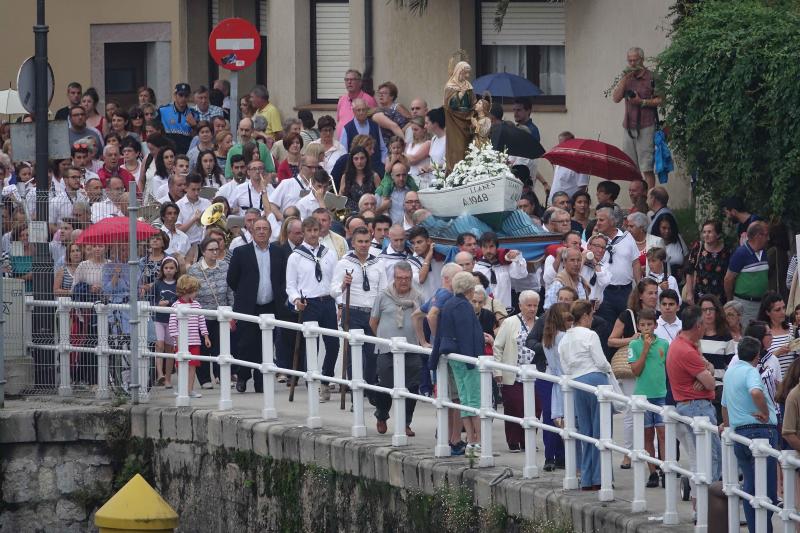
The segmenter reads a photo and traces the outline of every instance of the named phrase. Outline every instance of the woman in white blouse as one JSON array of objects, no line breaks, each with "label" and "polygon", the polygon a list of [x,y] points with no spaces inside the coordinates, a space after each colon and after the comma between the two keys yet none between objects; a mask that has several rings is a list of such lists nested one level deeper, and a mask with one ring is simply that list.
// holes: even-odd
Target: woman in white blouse
[{"label": "woman in white blouse", "polygon": [[[571,311],[575,325],[566,332],[559,346],[559,356],[563,373],[573,380],[593,386],[608,385],[607,374],[611,372],[611,368],[603,352],[598,334],[590,329],[594,311],[593,306],[589,301],[579,300],[572,305]],[[598,401],[595,394],[580,390],[575,390],[574,401],[579,433],[596,439],[600,438],[600,414]],[[581,473],[581,490],[588,491],[601,489],[600,452],[595,446],[584,442],[582,446]]]}]

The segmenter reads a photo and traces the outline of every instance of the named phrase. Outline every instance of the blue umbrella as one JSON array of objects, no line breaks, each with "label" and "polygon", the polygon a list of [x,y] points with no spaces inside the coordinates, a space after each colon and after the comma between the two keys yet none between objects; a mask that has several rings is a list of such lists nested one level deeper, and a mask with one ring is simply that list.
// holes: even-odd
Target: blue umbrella
[{"label": "blue umbrella", "polygon": [[476,79],[472,84],[476,95],[487,91],[494,97],[519,97],[536,96],[544,93],[534,84],[523,77],[508,73],[507,72],[489,74]]}]

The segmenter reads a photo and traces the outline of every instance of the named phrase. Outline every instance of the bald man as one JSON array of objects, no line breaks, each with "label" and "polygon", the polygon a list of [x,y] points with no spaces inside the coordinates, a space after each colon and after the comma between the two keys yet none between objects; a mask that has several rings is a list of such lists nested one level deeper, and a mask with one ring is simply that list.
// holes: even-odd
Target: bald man
[{"label": "bald man", "polygon": [[[253,121],[249,118],[244,118],[240,120],[237,131],[238,142],[231,147],[228,152],[225,168],[225,175],[230,180],[233,176],[231,165],[231,158],[235,155],[242,155],[244,144],[253,140]],[[263,143],[257,142],[260,160],[264,162],[264,168],[265,176],[271,182],[274,178],[276,172],[275,165],[269,150]]]},{"label": "bald man", "polygon": [[380,146],[380,150],[376,150],[373,156],[372,166],[374,167],[377,161],[384,162],[388,154],[388,150],[380,132],[380,126],[368,116],[368,106],[366,101],[361,98],[355,98],[352,102],[353,119],[348,122],[343,126],[340,139],[341,144],[346,147],[348,151],[351,149],[351,141],[358,135],[368,135],[374,139],[376,146]]},{"label": "bald man", "polygon": [[[411,117],[420,117],[424,118],[428,111],[428,105],[426,101],[420,98],[416,98],[411,101],[410,110]],[[412,128],[409,127],[410,123],[405,128],[405,139],[407,146],[413,143],[413,133]]]}]

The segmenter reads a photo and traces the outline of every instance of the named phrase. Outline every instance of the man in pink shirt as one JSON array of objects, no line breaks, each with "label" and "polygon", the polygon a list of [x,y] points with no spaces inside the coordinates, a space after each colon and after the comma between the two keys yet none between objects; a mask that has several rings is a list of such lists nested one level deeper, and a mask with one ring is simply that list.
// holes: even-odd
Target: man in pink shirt
[{"label": "man in pink shirt", "polygon": [[345,82],[346,93],[339,98],[337,105],[336,128],[335,135],[337,139],[341,136],[341,131],[344,125],[354,119],[352,104],[354,99],[359,98],[363,99],[369,108],[376,108],[377,104],[374,98],[362,90],[362,75],[358,70],[350,69],[346,71],[344,80]]}]

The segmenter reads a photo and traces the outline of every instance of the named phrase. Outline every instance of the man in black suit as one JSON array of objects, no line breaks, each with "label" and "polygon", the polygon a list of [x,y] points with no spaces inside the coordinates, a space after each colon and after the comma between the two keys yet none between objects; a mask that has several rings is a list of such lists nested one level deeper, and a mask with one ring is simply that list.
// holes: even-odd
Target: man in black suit
[{"label": "man in black suit", "polygon": [[[255,315],[267,313],[274,313],[278,319],[285,319],[288,312],[286,305],[286,253],[276,244],[270,244],[271,226],[266,217],[260,217],[253,224],[253,241],[234,250],[227,276],[227,283],[234,292],[234,300],[233,311],[241,313]],[[262,359],[261,331],[257,323],[242,322],[237,325],[239,329],[238,356],[244,360],[261,363]],[[236,387],[238,392],[245,392],[247,380],[253,377],[256,392],[263,392],[263,382],[261,372],[250,368],[239,367],[237,372],[238,378]]]}]

